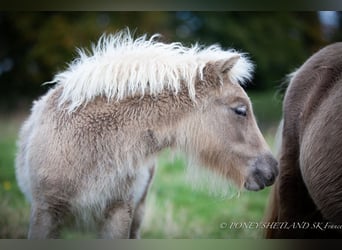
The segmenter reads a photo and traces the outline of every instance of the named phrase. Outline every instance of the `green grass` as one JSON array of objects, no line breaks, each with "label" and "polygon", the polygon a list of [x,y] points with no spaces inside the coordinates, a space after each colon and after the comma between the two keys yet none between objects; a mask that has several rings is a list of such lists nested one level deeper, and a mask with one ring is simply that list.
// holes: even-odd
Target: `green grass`
[{"label": "green grass", "polygon": [[[147,200],[147,210],[142,230],[142,238],[255,238],[262,237],[262,230],[240,229],[230,229],[229,226],[232,222],[258,222],[262,221],[264,214],[264,209],[269,193],[269,188],[259,192],[250,192],[244,191],[230,198],[223,199],[211,196],[205,191],[194,190],[188,183],[184,173],[185,163],[180,158],[176,158],[174,162],[171,160],[164,160],[168,157],[161,157],[159,166]],[[220,228],[221,223],[228,223],[228,228]]]},{"label": "green grass", "polygon": [[[171,158],[166,151],[160,157],[155,177],[148,196],[146,213],[142,228],[142,238],[261,238],[263,232],[259,229],[252,229],[242,228],[238,229],[230,228],[231,223],[260,222],[263,218],[270,188],[257,192],[244,191],[228,199],[223,199],[211,196],[206,191],[193,189],[185,177],[185,161],[180,157]],[[0,117],[0,238],[26,238],[29,220],[29,205],[25,200],[16,183],[14,171],[14,159],[16,148],[16,141],[18,130],[24,117]],[[281,103],[275,99],[273,92],[264,92],[262,93],[248,93],[251,98],[258,122],[266,139],[272,147],[273,137],[279,120],[281,116]],[[85,235],[70,231],[64,231],[63,238],[82,238],[93,237],[93,234]],[[227,228],[220,228],[221,223],[227,223]]]},{"label": "green grass", "polygon": [[14,159],[16,147],[16,140],[19,123],[17,119],[1,119],[0,122],[0,198],[0,238],[21,238],[26,237],[29,214],[29,206],[23,197],[16,183],[14,171]]}]

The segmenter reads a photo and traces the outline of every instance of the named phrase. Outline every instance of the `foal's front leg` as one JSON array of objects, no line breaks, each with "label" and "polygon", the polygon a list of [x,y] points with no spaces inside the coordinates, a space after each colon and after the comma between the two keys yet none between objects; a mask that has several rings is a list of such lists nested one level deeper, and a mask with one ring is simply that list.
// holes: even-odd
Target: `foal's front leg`
[{"label": "foal's front leg", "polygon": [[36,239],[59,238],[59,231],[64,217],[62,214],[58,219],[52,208],[45,208],[48,206],[38,206],[33,203],[31,209],[31,215],[28,236],[29,239]]},{"label": "foal's front leg", "polygon": [[155,169],[155,165],[153,164],[148,170],[149,175],[148,179],[149,178],[147,183],[144,189],[143,195],[138,202],[134,212],[133,219],[131,226],[130,233],[130,238],[133,239],[139,239],[140,237],[140,229],[142,222],[144,216],[145,210],[146,197],[150,186],[151,184]]},{"label": "foal's front leg", "polygon": [[140,237],[140,229],[144,214],[145,208],[145,197],[140,201],[136,208],[134,212],[133,218],[130,230],[130,234],[129,238],[132,239],[139,239]]},{"label": "foal's front leg", "polygon": [[127,202],[118,202],[114,204],[109,208],[108,208],[105,216],[105,220],[103,223],[101,230],[101,237],[107,239],[128,239],[130,232],[130,228],[132,221],[132,205]]}]

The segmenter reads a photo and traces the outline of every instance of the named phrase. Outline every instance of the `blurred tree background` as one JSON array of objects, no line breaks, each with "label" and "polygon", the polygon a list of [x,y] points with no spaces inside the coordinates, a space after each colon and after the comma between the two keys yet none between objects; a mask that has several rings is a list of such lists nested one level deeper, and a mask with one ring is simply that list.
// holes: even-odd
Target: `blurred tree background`
[{"label": "blurred tree background", "polygon": [[[217,43],[226,48],[233,48],[247,53],[257,66],[253,83],[247,87],[257,91],[273,89],[281,83],[285,76],[296,68],[310,55],[324,45],[342,38],[337,26],[323,27],[318,12],[60,12],[2,12],[0,16],[0,111],[16,110],[31,105],[31,101],[47,91],[48,86],[41,84],[52,79],[56,72],[63,70],[76,54],[75,47],[89,47],[92,42],[96,42],[99,36],[104,32],[114,32],[126,27],[136,31],[136,35],[159,33],[163,35],[163,41],[170,42],[179,41],[187,45],[197,42],[207,45]],[[342,23],[342,13],[338,13],[337,22]]]}]

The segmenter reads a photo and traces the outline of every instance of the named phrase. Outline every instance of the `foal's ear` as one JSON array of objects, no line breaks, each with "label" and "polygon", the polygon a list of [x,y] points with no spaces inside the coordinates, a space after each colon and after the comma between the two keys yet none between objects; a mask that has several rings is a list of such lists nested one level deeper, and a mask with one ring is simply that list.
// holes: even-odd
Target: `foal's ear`
[{"label": "foal's ear", "polygon": [[240,55],[236,55],[228,59],[223,59],[216,62],[217,67],[219,71],[223,74],[227,74],[230,71],[240,58]]}]

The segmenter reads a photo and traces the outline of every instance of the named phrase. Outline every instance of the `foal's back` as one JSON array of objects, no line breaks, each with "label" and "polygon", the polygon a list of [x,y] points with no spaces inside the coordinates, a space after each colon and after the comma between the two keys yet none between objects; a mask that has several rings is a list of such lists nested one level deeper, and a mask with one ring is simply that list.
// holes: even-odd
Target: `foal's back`
[{"label": "foal's back", "polygon": [[342,224],[342,170],[341,166],[342,158],[342,112],[342,56],[342,43],[337,43],[326,47],[315,54],[304,63],[295,73],[287,90],[284,101],[284,123],[280,156],[280,177],[273,194],[273,209],[270,221],[289,222],[310,222],[310,229],[268,230],[267,236],[277,238],[287,237],[294,238],[321,237],[336,237],[340,235],[334,230],[321,230],[321,226],[326,225],[328,222],[335,225]]}]

